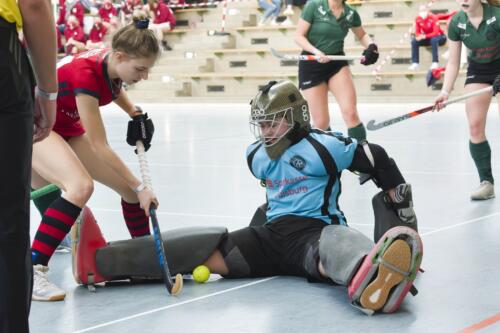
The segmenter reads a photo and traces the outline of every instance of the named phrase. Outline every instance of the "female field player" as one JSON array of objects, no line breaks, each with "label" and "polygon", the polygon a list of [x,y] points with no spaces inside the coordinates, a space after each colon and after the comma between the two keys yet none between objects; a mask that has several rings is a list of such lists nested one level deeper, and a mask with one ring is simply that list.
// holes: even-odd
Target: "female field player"
[{"label": "female field player", "polygon": [[[143,139],[146,149],[150,147],[153,128],[151,120],[133,105],[122,88],[122,82],[132,84],[147,78],[160,53],[159,44],[153,32],[148,29],[149,21],[143,16],[136,16],[131,24],[122,28],[113,36],[111,49],[96,49],[71,57],[64,58],[58,65],[58,77],[59,87],[57,101],[57,118],[53,130],[45,141],[33,145],[32,185],[37,188],[50,183],[55,184],[64,191],[62,196],[54,200],[44,212],[41,222],[32,245],[32,260],[34,267],[34,281],[33,300],[48,301],[62,300],[65,296],[65,292],[47,280],[48,263],[55,249],[68,232],[93,192],[93,179],[115,190],[122,198],[121,203],[126,224],[132,238],[150,234],[148,220],[150,204],[159,205],[155,194],[141,183],[108,144],[99,107],[113,101],[132,118],[127,135],[127,142],[133,144],[139,139]],[[146,136],[139,134],[134,128],[146,126]]]},{"label": "female field player", "polygon": [[[458,74],[460,62],[460,55],[462,44],[469,50],[467,76],[465,83],[466,92],[471,92],[492,85],[496,78],[500,73],[500,8],[484,3],[479,0],[460,0],[461,11],[452,18],[448,31],[450,56],[446,68],[442,90],[435,100],[439,109],[441,104],[447,100],[452,90]],[[481,94],[466,100],[465,106],[469,129],[470,139],[469,143],[470,153],[478,171],[481,185],[471,193],[471,200],[486,200],[494,197],[494,182],[491,165],[491,150],[485,132],[487,114],[491,101],[492,96],[488,94]],[[500,95],[497,95],[497,100],[500,108]]]},{"label": "female field player", "polygon": [[331,125],[328,110],[328,91],[331,91],[339,105],[341,113],[348,130],[348,136],[360,139],[366,139],[366,131],[359,117],[356,106],[356,94],[350,70],[347,61],[331,61],[324,55],[344,55],[344,40],[350,28],[365,48],[362,63],[368,65],[375,63],[379,56],[377,46],[363,28],[359,14],[342,0],[309,0],[304,8],[298,23],[295,35],[295,41],[303,50],[302,54],[313,54],[321,57],[320,61],[300,61],[299,66],[299,86],[309,104],[314,127],[325,130]]}]

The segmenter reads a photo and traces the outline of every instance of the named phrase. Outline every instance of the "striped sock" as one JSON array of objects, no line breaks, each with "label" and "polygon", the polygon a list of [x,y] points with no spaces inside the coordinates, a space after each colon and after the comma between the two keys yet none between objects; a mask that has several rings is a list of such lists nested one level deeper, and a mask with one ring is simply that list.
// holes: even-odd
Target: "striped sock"
[{"label": "striped sock", "polygon": [[149,219],[146,215],[143,209],[141,208],[139,203],[127,203],[122,198],[121,202],[123,214],[127,227],[132,238],[141,237],[141,236],[150,235]]},{"label": "striped sock", "polygon": [[43,215],[42,220],[35,236],[32,247],[32,259],[33,265],[42,264],[40,265],[46,266],[57,247],[69,231],[80,213],[82,209],[61,197],[53,202],[47,209]]}]

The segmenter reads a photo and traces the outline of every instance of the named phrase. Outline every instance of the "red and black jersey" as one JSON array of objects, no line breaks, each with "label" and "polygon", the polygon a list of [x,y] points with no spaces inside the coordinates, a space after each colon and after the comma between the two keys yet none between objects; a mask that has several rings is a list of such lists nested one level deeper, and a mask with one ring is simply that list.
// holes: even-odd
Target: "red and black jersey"
[{"label": "red and black jersey", "polygon": [[81,124],[76,102],[76,96],[79,94],[87,94],[97,99],[100,106],[107,105],[117,98],[121,90],[122,81],[118,79],[112,80],[108,74],[108,65],[109,49],[94,49],[74,56],[69,56],[64,58],[59,62],[57,71],[59,86],[57,102],[57,117],[54,131],[64,137],[69,137],[82,135],[85,131]]}]

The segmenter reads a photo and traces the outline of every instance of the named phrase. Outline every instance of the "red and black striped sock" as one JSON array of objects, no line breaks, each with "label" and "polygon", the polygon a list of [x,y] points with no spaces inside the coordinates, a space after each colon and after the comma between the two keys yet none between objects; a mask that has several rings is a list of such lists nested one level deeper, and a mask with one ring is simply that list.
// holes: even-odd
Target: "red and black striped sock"
[{"label": "red and black striped sock", "polygon": [[141,208],[139,203],[127,203],[122,198],[121,202],[123,214],[127,227],[132,238],[141,237],[141,236],[150,235],[149,219],[146,215],[143,209]]},{"label": "red and black striped sock", "polygon": [[33,265],[40,264],[46,266],[57,247],[70,230],[76,219],[79,215],[82,209],[61,197],[53,202],[47,209],[44,214],[41,222],[34,239],[32,247],[32,259]]}]

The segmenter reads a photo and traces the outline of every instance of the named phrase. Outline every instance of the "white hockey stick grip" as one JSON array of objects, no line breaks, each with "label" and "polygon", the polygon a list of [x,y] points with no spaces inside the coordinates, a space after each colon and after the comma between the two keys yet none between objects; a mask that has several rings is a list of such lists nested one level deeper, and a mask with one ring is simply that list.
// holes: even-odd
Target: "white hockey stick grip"
[{"label": "white hockey stick grip", "polygon": [[459,96],[448,100],[443,103],[444,106],[458,102],[469,98],[474,96],[484,94],[482,93],[492,92],[494,87],[490,86],[465,94]]},{"label": "white hockey stick grip", "polygon": [[146,187],[152,190],[152,183],[149,169],[148,162],[146,158],[145,150],[142,140],[137,140],[136,145],[137,153],[139,161],[140,171],[142,179],[143,182]]}]

